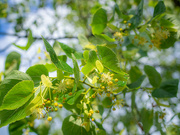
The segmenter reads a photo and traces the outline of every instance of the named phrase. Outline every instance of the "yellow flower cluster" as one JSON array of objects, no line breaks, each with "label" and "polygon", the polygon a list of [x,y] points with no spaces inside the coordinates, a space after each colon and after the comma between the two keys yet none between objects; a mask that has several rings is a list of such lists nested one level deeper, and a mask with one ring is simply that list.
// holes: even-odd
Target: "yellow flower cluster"
[{"label": "yellow flower cluster", "polygon": [[34,111],[34,115],[39,119],[41,118],[45,118],[46,116],[47,115],[48,115],[47,120],[50,121],[52,120],[52,117],[47,114],[50,112],[55,112],[53,111],[57,112],[58,110],[57,106],[58,107],[61,108],[64,106],[61,104],[56,103],[58,102],[54,102],[55,99],[55,101],[58,101],[58,98],[56,97],[55,96],[54,100],[51,100],[49,98],[45,99],[44,100],[42,104],[41,105],[37,105]]},{"label": "yellow flower cluster", "polygon": [[106,73],[104,73],[101,75],[101,79],[103,83],[107,83],[111,81],[112,79],[110,72]]},{"label": "yellow flower cluster", "polygon": [[96,92],[89,98],[94,98],[98,95],[104,96],[104,95],[108,97],[112,97],[110,96],[114,93],[112,92],[118,89],[118,85],[117,82],[120,81],[116,78],[112,78],[114,77],[114,74],[112,74],[109,72],[106,73],[103,73],[98,76],[99,77],[95,76],[98,78],[96,82],[96,83],[100,83],[100,85],[96,90]]},{"label": "yellow flower cluster", "polygon": [[[130,27],[132,24],[131,23],[127,23],[127,21],[125,20],[123,22],[126,25],[126,28],[124,29],[123,28],[119,28],[119,30],[120,32],[115,32],[114,35],[115,38],[120,39],[121,41],[123,41],[123,36],[128,36],[128,31],[126,29],[128,29],[128,27]],[[129,26],[127,27],[127,26]]]},{"label": "yellow flower cluster", "polygon": [[54,89],[58,92],[61,93],[65,93],[67,91],[66,86],[66,85],[65,81],[61,81],[60,83],[56,83],[56,86],[58,86]]},{"label": "yellow flower cluster", "polygon": [[139,44],[143,45],[148,42],[145,37],[140,37]]},{"label": "yellow flower cluster", "polygon": [[65,79],[65,83],[68,89],[69,88],[73,88],[74,84],[74,80],[72,79]]},{"label": "yellow flower cluster", "polygon": [[43,116],[43,109],[39,107],[38,106],[35,110],[35,113],[38,119],[42,118]]},{"label": "yellow flower cluster", "polygon": [[119,109],[121,109],[119,108],[124,106],[124,102],[122,98],[121,100],[116,100],[114,105],[113,106],[117,107]]},{"label": "yellow flower cluster", "polygon": [[155,47],[160,48],[161,42],[162,40],[167,39],[170,35],[169,31],[167,30],[162,29],[158,29],[154,34],[154,38],[150,41],[154,44]]},{"label": "yellow flower cluster", "polygon": [[121,32],[115,32],[114,35],[117,39],[118,38],[122,39],[123,35]]}]

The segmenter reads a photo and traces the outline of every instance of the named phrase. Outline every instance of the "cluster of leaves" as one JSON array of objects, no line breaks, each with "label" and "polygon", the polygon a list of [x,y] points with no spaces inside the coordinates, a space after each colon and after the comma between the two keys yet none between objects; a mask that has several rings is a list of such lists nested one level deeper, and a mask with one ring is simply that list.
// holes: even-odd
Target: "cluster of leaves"
[{"label": "cluster of leaves", "polygon": [[[179,36],[176,28],[172,21],[168,19],[165,14],[166,8],[163,1],[159,1],[155,7],[152,18],[143,23],[143,10],[144,0],[141,0],[133,16],[122,13],[117,4],[113,7],[113,12],[112,16],[108,17],[107,11],[101,7],[96,10],[93,15],[91,24],[93,36],[87,38],[83,35],[78,36],[79,41],[84,51],[80,52],[63,43],[56,41],[52,47],[47,40],[42,37],[48,54],[46,52],[46,60],[51,63],[37,64],[28,68],[26,73],[18,71],[21,61],[21,55],[16,52],[11,52],[7,57],[5,64],[5,70],[4,74],[5,78],[0,82],[0,128],[9,124],[9,132],[12,134],[22,133],[22,129],[27,129],[38,134],[48,134],[50,128],[48,123],[35,128],[33,121],[38,118],[45,118],[49,121],[53,120],[52,114],[58,111],[58,107],[63,108],[72,112],[72,114],[63,120],[62,131],[64,135],[75,134],[79,135],[106,134],[107,132],[103,125],[107,117],[103,117],[105,108],[111,112],[124,106],[129,107],[131,111],[126,110],[127,115],[117,120],[123,122],[124,126],[129,133],[136,132],[137,125],[144,133],[148,134],[153,124],[156,126],[156,130],[163,134],[168,133],[170,134],[174,132],[176,134],[180,133],[178,125],[171,125],[167,128],[158,122],[160,120],[164,121],[165,112],[161,111],[157,111],[153,108],[170,107],[160,101],[177,96],[179,79],[173,79],[163,80],[159,72],[152,66],[148,65],[144,65],[144,72],[142,72],[138,66],[131,66],[131,62],[136,61],[143,57],[147,57],[147,52],[152,49],[166,49],[172,47]],[[151,109],[143,107],[139,109],[136,103],[136,93],[141,90],[145,91],[153,101]],[[28,41],[25,47],[14,44],[19,49],[27,51],[34,41],[31,30],[29,30]],[[131,93],[131,105],[127,104],[125,97],[129,93]],[[66,55],[59,55],[56,50],[59,46]],[[57,77],[49,77],[49,72],[57,71]],[[146,77],[149,79],[147,86],[142,85]],[[124,130],[116,129],[113,133],[123,133]],[[72,61],[73,67],[67,64],[67,59]],[[128,71],[128,64],[132,67]],[[116,21],[116,13],[118,18]],[[115,25],[118,21],[119,25]],[[126,49],[122,50],[124,46]],[[43,127],[47,129],[44,131]],[[113,122],[117,125],[117,122]],[[166,131],[162,129],[166,128]]]}]

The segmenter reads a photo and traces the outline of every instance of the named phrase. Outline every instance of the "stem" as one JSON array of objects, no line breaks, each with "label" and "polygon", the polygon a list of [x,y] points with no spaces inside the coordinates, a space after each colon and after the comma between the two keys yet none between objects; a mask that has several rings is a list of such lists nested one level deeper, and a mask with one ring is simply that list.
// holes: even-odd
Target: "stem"
[{"label": "stem", "polygon": [[40,93],[42,100],[42,104],[43,102],[43,98],[42,94],[41,83],[40,84]]},{"label": "stem", "polygon": [[46,90],[49,88],[45,87],[44,94],[43,93],[42,98],[45,96],[46,92]]},{"label": "stem", "polygon": [[50,101],[52,99],[51,94],[50,87],[49,89],[48,87],[49,91]]},{"label": "stem", "polygon": [[100,87],[92,86],[92,85],[87,83],[80,80],[78,81],[82,83],[83,83],[92,88],[98,88]]},{"label": "stem", "polygon": [[85,76],[83,82],[85,82],[85,81],[87,77],[88,76]]},{"label": "stem", "polygon": [[156,102],[158,106],[169,107],[170,107],[170,105],[166,105],[161,103],[156,99],[153,97],[154,101]]},{"label": "stem", "polygon": [[41,86],[39,86],[35,88],[34,89],[33,93],[34,93],[39,89],[37,88]]},{"label": "stem", "polygon": [[86,91],[85,95],[92,89],[90,88]]},{"label": "stem", "polygon": [[[83,81],[79,80],[79,82],[83,83],[92,88],[100,88],[95,86],[94,86]],[[67,78],[75,80],[75,78],[68,76],[64,76],[64,78]]]}]

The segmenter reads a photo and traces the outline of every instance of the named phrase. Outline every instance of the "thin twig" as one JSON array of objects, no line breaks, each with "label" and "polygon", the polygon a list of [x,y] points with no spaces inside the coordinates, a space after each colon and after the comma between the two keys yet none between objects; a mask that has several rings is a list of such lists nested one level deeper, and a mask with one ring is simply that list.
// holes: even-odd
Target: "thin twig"
[{"label": "thin twig", "polygon": [[[2,49],[0,49],[0,53],[1,53],[8,49],[12,44],[12,43],[9,43],[10,44],[6,45],[6,47]],[[18,37],[13,43],[17,43],[16,42],[20,39]]]},{"label": "thin twig", "polygon": [[[75,36],[65,36],[63,37],[58,37],[56,38],[50,37],[51,38],[47,37],[43,37],[47,40],[53,40],[66,39],[76,39],[79,37]],[[13,36],[20,38],[28,38],[28,35],[19,35],[15,33],[12,33],[0,32],[0,35]],[[38,37],[34,36],[32,37],[36,40],[42,40],[42,37]],[[91,35],[93,34],[89,35],[86,37],[90,37],[94,35]]]}]

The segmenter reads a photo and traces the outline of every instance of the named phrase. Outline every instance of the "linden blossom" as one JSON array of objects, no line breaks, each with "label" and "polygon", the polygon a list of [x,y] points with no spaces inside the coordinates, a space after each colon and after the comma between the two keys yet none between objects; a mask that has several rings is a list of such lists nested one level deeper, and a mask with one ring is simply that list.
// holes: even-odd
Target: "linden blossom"
[{"label": "linden blossom", "polygon": [[57,92],[61,93],[65,93],[67,90],[66,82],[62,80],[60,83],[56,83],[56,86],[54,88]]},{"label": "linden blossom", "polygon": [[116,100],[114,105],[113,106],[119,109],[121,109],[119,108],[124,106],[124,102],[122,98],[121,100]]},{"label": "linden blossom", "polygon": [[38,108],[35,109],[34,112],[36,116],[38,119],[42,118],[44,114],[43,113],[43,109],[38,107]]},{"label": "linden blossom", "polygon": [[102,82],[107,83],[111,81],[112,79],[110,72],[106,73],[108,74],[104,73],[102,74],[101,77]]},{"label": "linden blossom", "polygon": [[151,41],[154,45],[155,47],[160,48],[161,42],[163,39],[167,39],[170,35],[169,31],[168,30],[158,29],[154,34],[154,36],[152,40]]},{"label": "linden blossom", "polygon": [[119,37],[121,39],[123,36],[124,35],[120,32],[115,32],[114,36],[117,37]]},{"label": "linden blossom", "polygon": [[52,84],[52,83],[49,78],[50,77],[46,76],[44,75],[45,74],[41,75],[41,80],[43,85],[49,88],[54,88],[53,92],[54,90],[54,94],[55,92],[64,93],[67,91],[67,88],[72,88],[74,84],[74,80],[70,79],[67,79],[63,80],[59,83],[54,84],[57,85],[53,87]]}]

